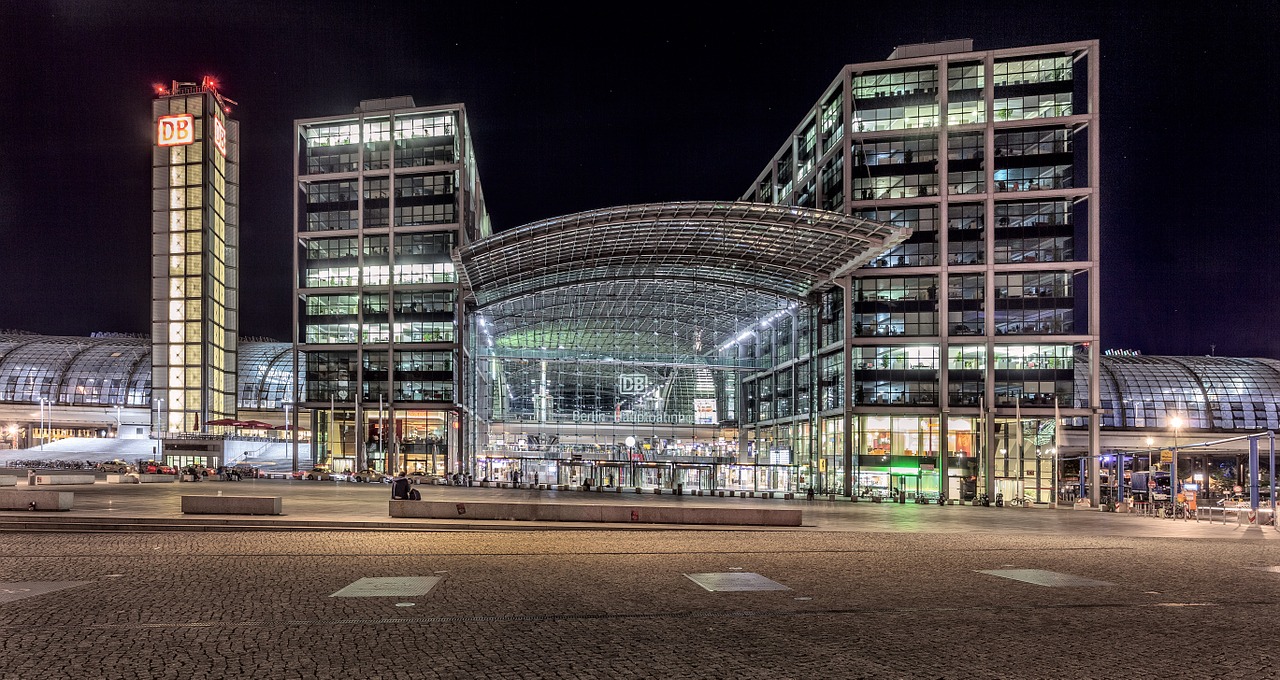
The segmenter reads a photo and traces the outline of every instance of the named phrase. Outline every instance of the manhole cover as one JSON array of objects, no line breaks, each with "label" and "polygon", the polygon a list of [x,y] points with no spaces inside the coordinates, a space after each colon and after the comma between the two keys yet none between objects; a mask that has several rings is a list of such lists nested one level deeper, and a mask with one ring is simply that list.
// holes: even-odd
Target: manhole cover
[{"label": "manhole cover", "polygon": [[983,573],[1047,587],[1097,587],[1112,586],[1116,584],[1072,575],[1045,570],[1035,569],[999,569],[995,570],[979,570]]},{"label": "manhole cover", "polygon": [[725,572],[721,573],[707,573],[685,574],[685,576],[706,590],[712,592],[756,591],[791,590],[787,586],[752,572]]},{"label": "manhole cover", "polygon": [[70,582],[16,582],[8,583],[0,582],[0,603],[9,602],[64,589],[92,583],[91,581],[72,581]]},{"label": "manhole cover", "polygon": [[427,594],[441,579],[437,577],[369,577],[363,578],[332,594],[331,597],[414,597]]}]

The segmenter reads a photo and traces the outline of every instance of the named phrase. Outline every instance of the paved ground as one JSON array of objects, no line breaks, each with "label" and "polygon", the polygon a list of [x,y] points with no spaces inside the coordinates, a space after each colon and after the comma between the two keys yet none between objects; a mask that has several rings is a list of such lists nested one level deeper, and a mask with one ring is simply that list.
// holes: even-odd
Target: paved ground
[{"label": "paved ground", "polygon": [[[1277,678],[1270,624],[1280,618],[1280,548],[1270,530],[1155,520],[1084,511],[814,503],[801,530],[597,530],[485,531],[297,530],[305,517],[354,528],[385,518],[386,488],[298,482],[203,483],[163,489],[98,485],[77,492],[77,514],[103,517],[174,512],[179,493],[279,490],[294,523],[285,530],[202,532],[8,532],[0,545],[0,678],[653,678]],[[426,594],[330,597],[363,578],[434,577],[439,581]],[[760,574],[788,590],[709,593],[685,574]],[[1091,584],[1048,587],[982,572],[1011,569],[1042,570],[1094,580]],[[533,492],[432,488],[441,497],[472,498]],[[730,502],[718,500],[644,496],[645,502]],[[560,502],[583,502],[585,494],[560,493]]]},{"label": "paved ground", "polygon": [[[388,517],[389,485],[285,480],[246,480],[238,482],[212,482],[129,485],[98,483],[91,486],[47,487],[73,491],[75,498],[74,510],[64,513],[0,512],[0,526],[17,521],[109,523],[113,520],[155,520],[188,526],[225,524],[360,529],[402,528],[467,529],[513,528],[536,529],[601,528],[598,524],[539,523],[525,522],[478,523],[455,520],[407,520]],[[425,500],[471,501],[515,501],[557,503],[630,503],[746,507],[783,507],[804,509],[804,529],[836,531],[1031,533],[1064,532],[1114,536],[1236,538],[1280,540],[1280,534],[1272,529],[1247,528],[1238,524],[1234,515],[1209,522],[1168,520],[1104,513],[1094,510],[921,505],[859,502],[732,498],[570,491],[563,492],[424,485],[419,487]],[[284,516],[276,518],[196,518],[182,515],[180,508],[182,494],[281,496]],[[617,525],[608,528],[665,528],[640,525]]]}]

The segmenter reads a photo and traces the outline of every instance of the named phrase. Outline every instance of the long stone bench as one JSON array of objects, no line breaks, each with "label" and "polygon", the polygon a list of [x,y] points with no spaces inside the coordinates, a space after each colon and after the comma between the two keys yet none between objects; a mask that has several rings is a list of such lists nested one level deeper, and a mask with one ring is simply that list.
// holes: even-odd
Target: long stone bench
[{"label": "long stone bench", "polygon": [[72,508],[74,492],[64,491],[4,489],[0,491],[0,510],[30,510],[53,511],[66,511]]},{"label": "long stone bench", "polygon": [[282,515],[282,497],[219,496],[199,495],[183,495],[181,499],[181,509],[184,514],[224,514],[247,515]]},{"label": "long stone bench", "polygon": [[56,485],[91,484],[95,483],[95,475],[91,473],[64,473],[60,474],[48,474],[36,476],[36,482],[37,486]]},{"label": "long stone bench", "polygon": [[142,473],[142,474],[137,475],[140,483],[175,483],[177,480],[177,476],[169,474]]},{"label": "long stone bench", "polygon": [[800,526],[802,517],[801,509],[661,506],[644,504],[637,505],[471,502],[391,500],[389,504],[389,516],[399,518],[493,520],[640,523],[741,525],[766,526]]},{"label": "long stone bench", "polygon": [[18,479],[15,475],[0,475],[0,487],[11,486],[16,486]]},{"label": "long stone bench", "polygon": [[106,475],[107,484],[130,484],[139,483],[138,475],[130,474],[113,474],[115,473]]}]

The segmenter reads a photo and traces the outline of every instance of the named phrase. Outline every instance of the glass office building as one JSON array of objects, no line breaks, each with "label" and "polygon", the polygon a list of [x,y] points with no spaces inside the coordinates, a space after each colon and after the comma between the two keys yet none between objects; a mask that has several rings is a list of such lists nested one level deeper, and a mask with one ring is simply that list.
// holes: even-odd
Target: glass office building
[{"label": "glass office building", "polygon": [[[762,370],[741,378],[742,455],[757,463],[782,460],[795,466],[799,485],[845,494],[944,494],[952,498],[1002,491],[1008,496],[1045,494],[1057,451],[1040,440],[1056,414],[1081,419],[1090,432],[1088,450],[1098,450],[1099,283],[1098,44],[1094,41],[975,52],[969,40],[899,47],[885,61],[845,66],[745,193],[742,200],[831,211],[910,229],[910,236],[788,314],[754,326],[722,351],[760,361]],[[1080,379],[1091,388],[1087,394],[1072,394]]]},{"label": "glass office building", "polygon": [[340,470],[372,467],[379,470],[416,469],[442,474],[459,469],[464,428],[470,415],[463,396],[470,357],[464,343],[467,319],[462,310],[462,285],[452,257],[453,250],[490,233],[463,105],[418,107],[409,96],[365,101],[353,113],[295,121],[295,345],[305,357],[295,371],[306,387],[297,391],[301,407],[314,413],[312,438],[318,461]]},{"label": "glass office building", "polygon": [[218,92],[215,81],[207,77],[200,83],[173,82],[169,88],[158,86],[153,106],[152,126],[155,133],[152,164],[152,248],[151,333],[153,366],[151,380],[154,391],[153,432],[180,434],[204,432],[208,422],[235,417],[238,322],[239,158],[239,126],[228,114],[232,103]]}]

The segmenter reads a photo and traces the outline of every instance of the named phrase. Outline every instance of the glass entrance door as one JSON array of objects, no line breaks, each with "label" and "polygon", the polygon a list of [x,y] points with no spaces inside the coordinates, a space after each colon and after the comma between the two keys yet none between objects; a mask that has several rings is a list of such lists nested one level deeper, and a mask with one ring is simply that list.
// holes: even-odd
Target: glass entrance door
[{"label": "glass entrance door", "polygon": [[699,489],[706,490],[712,489],[714,477],[711,465],[704,466],[680,466],[675,469],[675,484],[682,485],[685,492]]},{"label": "glass entrance door", "polygon": [[[899,494],[905,493],[905,497],[909,501],[913,500],[921,492],[919,476],[915,475],[891,474],[891,487]],[[892,500],[898,500],[896,493]]]}]

